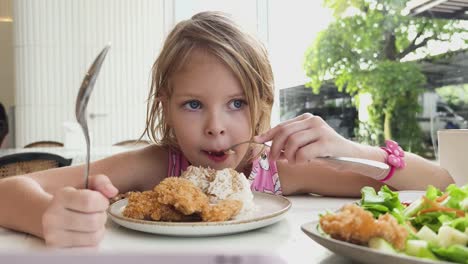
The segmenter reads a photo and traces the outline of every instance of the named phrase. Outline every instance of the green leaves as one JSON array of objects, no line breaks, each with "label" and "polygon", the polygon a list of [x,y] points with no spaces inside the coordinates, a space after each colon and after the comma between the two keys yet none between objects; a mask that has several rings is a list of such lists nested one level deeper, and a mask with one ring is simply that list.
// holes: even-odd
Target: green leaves
[{"label": "green leaves", "polygon": [[[376,219],[382,214],[390,213],[398,220],[399,224],[408,227],[410,232],[404,253],[413,256],[423,258],[447,260],[462,263],[468,263],[468,249],[467,245],[468,225],[468,215],[459,214],[458,210],[447,210],[450,209],[457,209],[466,210],[468,206],[468,185],[460,187],[453,185],[449,185],[446,189],[444,193],[440,190],[433,186],[428,186],[426,190],[425,197],[422,197],[413,202],[410,206],[403,210],[404,206],[400,202],[397,192],[392,192],[387,186],[383,186],[377,193],[372,187],[365,187],[361,189],[362,196],[360,206],[373,214]],[[378,240],[373,243],[369,242],[369,246],[374,248],[387,250],[388,248]],[[416,233],[410,231],[415,228],[419,231]],[[412,223],[409,229],[408,221]]]},{"label": "green leaves", "polygon": [[459,245],[455,245],[448,247],[439,247],[435,245],[431,244],[429,246],[430,250],[436,254],[438,256],[444,259],[452,261],[459,263],[468,263],[468,247],[463,246]]},{"label": "green leaves", "polygon": [[382,214],[389,213],[393,215],[397,219],[399,223],[404,223],[404,218],[402,212],[404,208],[400,201],[397,193],[391,191],[385,184],[377,194],[372,187],[365,186],[361,190],[362,197],[360,206],[366,210],[371,212],[376,219]]},{"label": "green leaves", "polygon": [[420,138],[421,132],[416,119],[416,115],[419,110],[418,97],[422,92],[426,81],[424,76],[416,64],[409,62],[401,62],[409,55],[426,48],[431,41],[450,41],[452,36],[461,32],[466,32],[462,24],[454,21],[401,15],[402,9],[406,6],[407,0],[324,0],[325,6],[333,9],[336,19],[327,29],[321,32],[305,54],[304,68],[310,80],[305,86],[311,87],[316,94],[324,82],[333,81],[340,91],[345,91],[352,95],[370,92],[373,102],[368,127],[374,132],[369,135],[377,137],[377,142],[381,144],[384,140],[383,135],[392,136],[407,150],[417,151],[421,147]]}]

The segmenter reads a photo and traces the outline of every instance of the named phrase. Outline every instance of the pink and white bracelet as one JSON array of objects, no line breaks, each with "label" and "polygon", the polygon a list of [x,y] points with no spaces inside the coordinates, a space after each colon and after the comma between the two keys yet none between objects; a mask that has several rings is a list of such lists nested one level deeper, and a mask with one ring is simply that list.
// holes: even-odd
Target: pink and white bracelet
[{"label": "pink and white bracelet", "polygon": [[402,148],[400,147],[398,143],[392,140],[386,140],[385,142],[386,146],[385,147],[381,147],[388,155],[385,161],[390,167],[390,170],[386,177],[385,177],[379,181],[384,182],[385,182],[390,179],[394,175],[395,169],[400,169],[405,168],[406,164],[403,158],[404,158],[404,152]]}]

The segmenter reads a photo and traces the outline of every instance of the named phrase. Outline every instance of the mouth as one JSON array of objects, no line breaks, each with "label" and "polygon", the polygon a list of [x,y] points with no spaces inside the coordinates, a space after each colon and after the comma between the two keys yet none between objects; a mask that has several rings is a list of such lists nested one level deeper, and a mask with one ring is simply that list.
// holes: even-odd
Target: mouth
[{"label": "mouth", "polygon": [[202,153],[203,153],[213,162],[218,163],[222,163],[226,161],[229,157],[224,151],[216,150],[203,150]]},{"label": "mouth", "polygon": [[223,151],[204,151],[206,150],[202,151],[211,156],[219,157],[221,157],[227,154]]}]

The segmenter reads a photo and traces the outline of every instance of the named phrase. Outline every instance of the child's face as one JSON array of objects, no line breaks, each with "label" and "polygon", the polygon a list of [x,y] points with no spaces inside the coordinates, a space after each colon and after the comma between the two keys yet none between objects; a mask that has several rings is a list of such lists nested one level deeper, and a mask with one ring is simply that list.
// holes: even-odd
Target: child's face
[{"label": "child's face", "polygon": [[251,134],[250,113],[242,87],[230,69],[220,60],[214,56],[202,51],[196,50],[192,54],[188,62],[181,71],[174,74],[171,84],[174,90],[167,106],[168,114],[168,123],[172,127],[182,152],[192,165],[199,166],[208,166],[215,169],[222,169],[228,167],[237,168],[247,151],[248,144],[244,144],[238,147],[235,154],[227,155],[221,152],[232,145],[250,139]]}]

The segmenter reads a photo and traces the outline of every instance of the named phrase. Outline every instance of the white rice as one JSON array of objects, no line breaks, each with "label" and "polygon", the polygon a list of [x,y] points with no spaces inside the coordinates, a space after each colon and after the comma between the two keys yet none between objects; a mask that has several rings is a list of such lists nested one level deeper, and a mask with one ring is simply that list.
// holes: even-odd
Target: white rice
[{"label": "white rice", "polygon": [[244,215],[248,212],[254,210],[253,195],[250,188],[250,184],[244,174],[228,168],[221,170],[215,170],[207,168],[189,166],[181,176],[189,180],[195,185],[204,191],[210,198],[210,202],[215,204],[220,200],[230,199],[233,200],[238,200],[242,202],[243,206],[238,216]]}]

